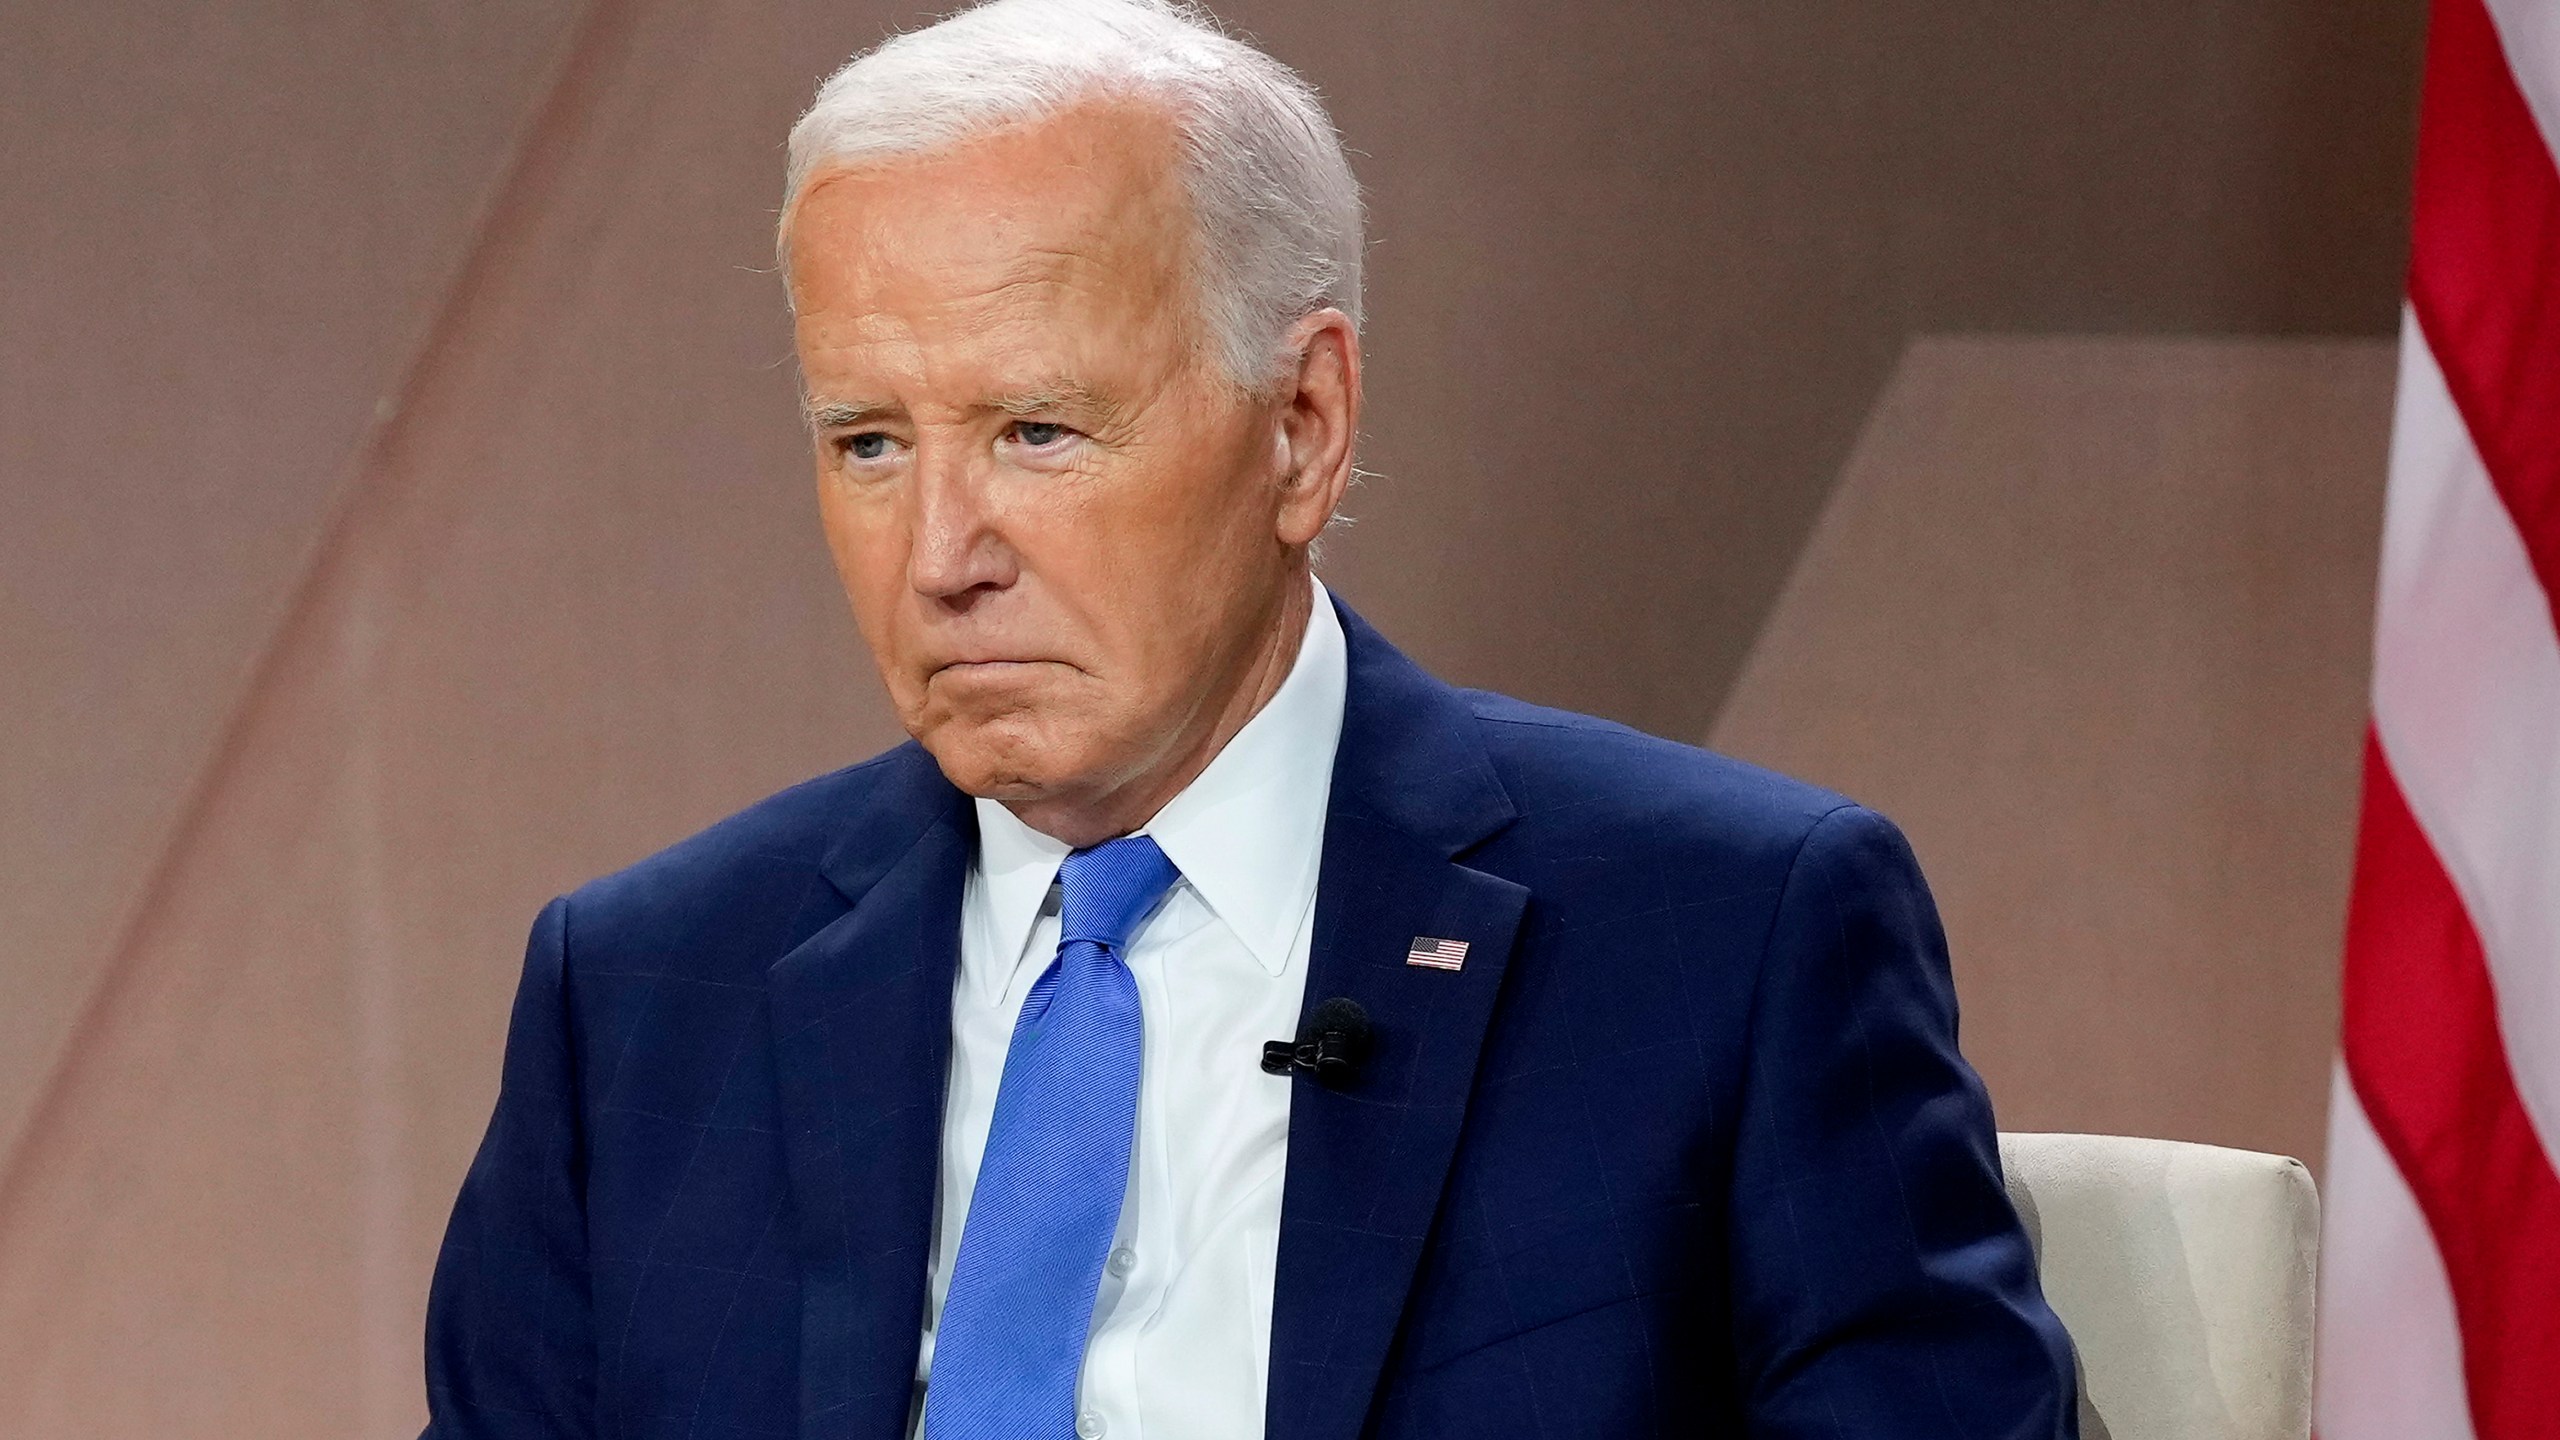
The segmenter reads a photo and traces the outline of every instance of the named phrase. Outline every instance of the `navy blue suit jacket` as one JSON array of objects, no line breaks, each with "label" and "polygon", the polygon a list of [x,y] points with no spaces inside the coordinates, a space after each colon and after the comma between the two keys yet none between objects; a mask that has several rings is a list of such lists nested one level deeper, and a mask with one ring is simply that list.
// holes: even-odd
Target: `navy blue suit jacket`
[{"label": "navy blue suit jacket", "polygon": [[[1910,852],[1888,821],[1820,790],[1619,726],[1440,684],[1345,610],[1350,680],[1321,863],[1307,1003],[1349,995],[1374,1018],[1375,1054],[1347,1090],[1295,1082],[1269,1358],[1268,1433],[1277,1440],[1433,1437],[2070,1437],[2073,1362],[2001,1185],[1986,1094],[1956,1049],[1956,1009],[1939,924]],[[427,1355],[434,1437],[900,1437],[907,1425],[925,1296],[963,879],[974,839],[972,806],[912,744],[789,791],[546,908],[533,931],[493,1123],[462,1188],[431,1292]],[[1407,965],[1417,935],[1470,942],[1458,973]]]}]

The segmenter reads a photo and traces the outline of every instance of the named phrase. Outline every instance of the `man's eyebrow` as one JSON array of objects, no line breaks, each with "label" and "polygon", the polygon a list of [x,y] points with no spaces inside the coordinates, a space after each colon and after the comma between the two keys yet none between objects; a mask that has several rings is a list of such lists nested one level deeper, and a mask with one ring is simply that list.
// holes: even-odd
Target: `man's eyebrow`
[{"label": "man's eyebrow", "polygon": [[[993,396],[979,403],[981,409],[1019,417],[1060,410],[1108,418],[1117,414],[1121,405],[1078,381],[1060,380]],[[812,399],[805,403],[804,412],[810,428],[821,431],[847,429],[900,413],[897,405],[878,401]]]},{"label": "man's eyebrow", "polygon": [[822,430],[848,428],[892,413],[895,407],[879,402],[822,400],[812,399],[805,404],[805,412],[808,423],[813,430]]},{"label": "man's eyebrow", "polygon": [[1025,390],[993,396],[985,402],[987,408],[1013,416],[1027,416],[1046,411],[1071,411],[1107,418],[1117,413],[1119,404],[1077,381],[1062,379],[1041,384]]}]

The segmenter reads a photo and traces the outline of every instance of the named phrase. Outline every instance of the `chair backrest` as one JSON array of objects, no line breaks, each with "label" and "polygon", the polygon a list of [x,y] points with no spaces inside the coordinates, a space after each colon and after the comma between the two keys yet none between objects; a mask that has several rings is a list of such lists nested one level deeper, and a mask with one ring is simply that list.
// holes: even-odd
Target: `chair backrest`
[{"label": "chair backrest", "polygon": [[2302,1440],[2309,1435],[2314,1284],[2319,1206],[2307,1168],[2290,1158],[2172,1141],[2075,1134],[2003,1134],[1998,1138],[2008,1189],[2035,1246],[2045,1293],[2074,1340],[2081,1371],[2083,1440]]}]

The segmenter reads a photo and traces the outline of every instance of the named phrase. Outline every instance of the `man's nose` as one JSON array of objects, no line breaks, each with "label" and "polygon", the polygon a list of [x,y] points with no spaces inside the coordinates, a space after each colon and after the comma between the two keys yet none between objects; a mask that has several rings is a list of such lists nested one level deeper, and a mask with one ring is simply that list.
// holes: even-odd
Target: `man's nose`
[{"label": "man's nose", "polygon": [[1012,583],[1015,573],[1012,552],[996,529],[983,502],[988,465],[974,462],[965,445],[928,439],[919,445],[916,459],[914,533],[909,566],[911,587],[920,594],[936,600],[957,600],[979,589],[1000,589]]}]

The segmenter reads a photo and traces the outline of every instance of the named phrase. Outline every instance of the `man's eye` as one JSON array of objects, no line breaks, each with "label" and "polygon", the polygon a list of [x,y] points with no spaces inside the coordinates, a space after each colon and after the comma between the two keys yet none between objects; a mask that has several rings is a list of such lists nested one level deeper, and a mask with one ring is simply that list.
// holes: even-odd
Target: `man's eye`
[{"label": "man's eye", "polygon": [[1052,422],[1018,421],[1011,427],[1014,439],[1019,443],[1034,448],[1044,448],[1056,443],[1072,433],[1066,426]]},{"label": "man's eye", "polygon": [[862,432],[849,437],[843,443],[844,452],[854,459],[867,461],[884,458],[888,452],[891,439],[883,432]]}]

